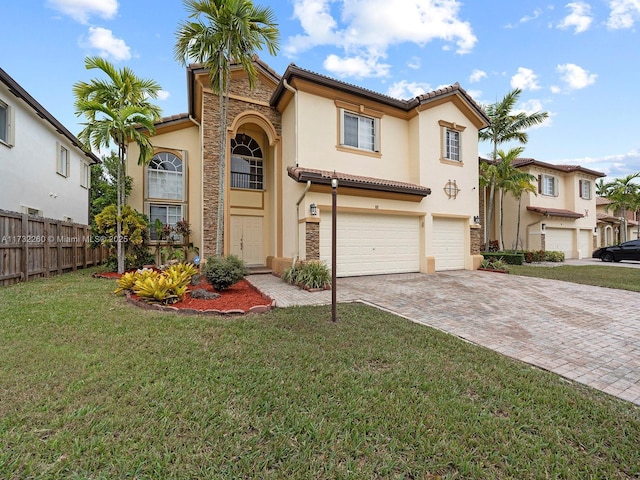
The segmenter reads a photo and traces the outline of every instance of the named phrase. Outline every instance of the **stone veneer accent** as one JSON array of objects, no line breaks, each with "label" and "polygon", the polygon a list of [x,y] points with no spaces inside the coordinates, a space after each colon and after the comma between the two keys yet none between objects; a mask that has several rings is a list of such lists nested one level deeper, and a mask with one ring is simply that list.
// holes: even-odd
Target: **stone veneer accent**
[{"label": "stone veneer accent", "polygon": [[320,228],[320,224],[316,222],[306,222],[306,260],[319,260],[320,256],[319,254]]},{"label": "stone veneer accent", "polygon": [[[201,126],[203,135],[203,146],[203,243],[201,251],[201,257],[215,254],[217,230],[219,171],[219,95],[205,92],[203,96],[203,109]],[[227,125],[231,125],[236,117],[244,112],[252,110],[259,112],[269,119],[276,131],[277,135],[281,136],[281,116],[278,111],[270,107],[258,104],[254,104],[231,98],[229,104],[229,117]],[[244,78],[232,80],[230,94],[250,98],[263,102],[269,102],[273,89],[259,77],[253,90],[250,89],[248,79]],[[272,149],[265,145],[266,164],[275,168]],[[232,138],[228,135],[227,142]],[[226,185],[227,190],[230,185]]]},{"label": "stone veneer accent", "polygon": [[470,228],[470,255],[480,255],[481,250],[481,246],[484,242],[483,236],[481,228]]}]

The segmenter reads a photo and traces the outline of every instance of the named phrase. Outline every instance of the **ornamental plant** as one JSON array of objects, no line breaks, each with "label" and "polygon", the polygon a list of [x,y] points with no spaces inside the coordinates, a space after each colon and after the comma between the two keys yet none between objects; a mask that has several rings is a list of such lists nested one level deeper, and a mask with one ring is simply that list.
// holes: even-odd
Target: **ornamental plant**
[{"label": "ornamental plant", "polygon": [[118,287],[115,292],[118,293],[127,290],[135,294],[144,300],[152,302],[159,302],[164,304],[173,303],[181,300],[188,291],[188,286],[193,276],[198,271],[193,264],[176,264],[163,271],[151,269],[143,269],[123,274],[121,278],[117,281]]},{"label": "ornamental plant", "polygon": [[282,280],[290,284],[298,286],[305,289],[325,289],[331,287],[331,274],[330,270],[326,264],[318,260],[310,260],[312,261],[299,262],[284,271],[282,276]]},{"label": "ornamental plant", "polygon": [[221,291],[227,289],[231,286],[244,278],[248,274],[248,270],[242,260],[238,257],[234,255],[229,255],[223,258],[217,257],[209,257],[204,265],[201,266],[201,271],[207,280],[217,291]]}]

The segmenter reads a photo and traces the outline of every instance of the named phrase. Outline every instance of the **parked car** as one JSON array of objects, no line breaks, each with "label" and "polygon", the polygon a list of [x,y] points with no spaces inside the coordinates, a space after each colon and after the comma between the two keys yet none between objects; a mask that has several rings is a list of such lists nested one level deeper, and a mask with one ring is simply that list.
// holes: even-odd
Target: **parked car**
[{"label": "parked car", "polygon": [[592,258],[599,258],[604,262],[618,262],[622,260],[633,260],[640,261],[640,239],[629,241],[617,245],[598,248],[592,254]]}]

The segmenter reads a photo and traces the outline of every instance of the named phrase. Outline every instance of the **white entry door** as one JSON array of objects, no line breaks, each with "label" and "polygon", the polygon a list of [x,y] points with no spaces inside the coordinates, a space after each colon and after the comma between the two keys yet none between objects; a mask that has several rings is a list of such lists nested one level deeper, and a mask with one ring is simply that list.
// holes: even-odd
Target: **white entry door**
[{"label": "white entry door", "polygon": [[236,255],[248,265],[264,265],[262,238],[263,238],[263,217],[253,216],[231,216],[231,254]]}]

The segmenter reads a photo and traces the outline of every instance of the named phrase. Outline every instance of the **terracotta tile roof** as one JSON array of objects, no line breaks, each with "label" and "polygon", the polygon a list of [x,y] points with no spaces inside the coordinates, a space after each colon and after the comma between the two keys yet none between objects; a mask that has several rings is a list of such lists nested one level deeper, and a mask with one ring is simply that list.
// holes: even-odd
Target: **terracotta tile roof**
[{"label": "terracotta tile roof", "polygon": [[518,167],[522,167],[532,165],[551,169],[567,173],[580,172],[592,175],[598,177],[606,177],[604,173],[582,167],[578,165],[566,165],[552,164],[533,159],[534,158],[517,158],[512,163],[513,166]]},{"label": "terracotta tile roof", "polygon": [[187,113],[180,113],[182,114],[177,114],[161,118],[155,122],[155,125],[158,126],[164,125],[185,120],[189,120],[189,114]]},{"label": "terracotta tile roof", "polygon": [[540,214],[547,216],[553,216],[569,218],[581,218],[585,215],[570,210],[564,209],[549,208],[545,207],[527,206],[527,210]]},{"label": "terracotta tile roof", "polygon": [[354,175],[341,172],[335,172],[301,167],[289,166],[287,170],[290,177],[298,182],[304,183],[310,181],[315,184],[330,185],[332,178],[337,178],[340,186],[364,189],[407,194],[420,196],[424,197],[431,194],[431,188],[409,183],[371,177]]},{"label": "terracotta tile roof", "polygon": [[[420,105],[432,102],[443,97],[459,94],[473,111],[485,122],[487,126],[491,123],[483,109],[457,82],[451,85],[418,96],[407,100],[399,99],[348,83],[299,67],[292,63],[287,68],[282,79],[289,81],[295,76],[336,90],[366,98],[386,105],[409,111]],[[286,90],[281,80],[271,98],[270,105],[275,106]]]},{"label": "terracotta tile roof", "polygon": [[612,201],[604,197],[597,196],[596,199],[596,205],[609,205],[611,202]]}]

